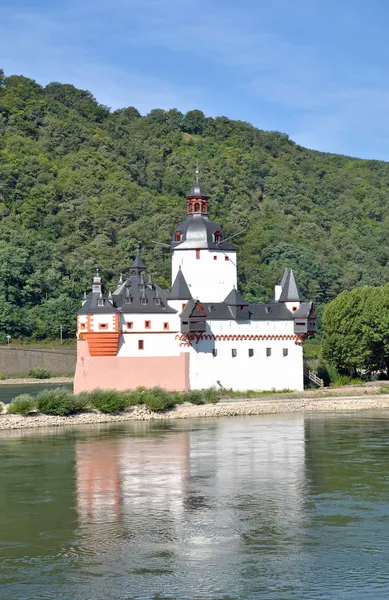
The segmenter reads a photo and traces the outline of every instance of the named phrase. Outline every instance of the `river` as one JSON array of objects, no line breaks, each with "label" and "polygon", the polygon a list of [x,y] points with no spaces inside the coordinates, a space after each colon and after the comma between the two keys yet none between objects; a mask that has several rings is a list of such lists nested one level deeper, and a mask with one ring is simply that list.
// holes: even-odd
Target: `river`
[{"label": "river", "polygon": [[389,414],[359,413],[343,415],[276,415],[170,422],[141,422],[60,430],[0,432],[0,600],[174,600],[232,599],[241,600],[300,600],[304,599],[375,600],[389,597],[389,535],[388,496]]}]

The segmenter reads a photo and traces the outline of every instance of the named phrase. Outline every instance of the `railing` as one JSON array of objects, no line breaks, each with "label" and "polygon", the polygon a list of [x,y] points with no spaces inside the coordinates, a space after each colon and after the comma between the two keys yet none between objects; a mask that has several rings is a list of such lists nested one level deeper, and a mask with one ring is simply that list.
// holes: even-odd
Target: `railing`
[{"label": "railing", "polygon": [[320,378],[312,371],[306,367],[304,367],[304,376],[308,378],[311,381],[320,387],[324,387],[324,380]]}]

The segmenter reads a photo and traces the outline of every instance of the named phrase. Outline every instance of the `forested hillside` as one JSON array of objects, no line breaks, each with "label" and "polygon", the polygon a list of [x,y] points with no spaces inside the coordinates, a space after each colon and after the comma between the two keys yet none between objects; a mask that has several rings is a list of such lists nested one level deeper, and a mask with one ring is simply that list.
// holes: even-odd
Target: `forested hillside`
[{"label": "forested hillside", "polygon": [[321,304],[333,298],[341,291],[365,284],[376,285],[389,282],[389,164],[311,151],[295,144],[284,134],[259,130],[248,124],[223,117],[206,118],[201,111],[153,110],[144,117],[133,106],[112,112],[96,102],[89,92],[54,82],[44,88],[22,76],[5,77],[0,73],[0,333],[14,336],[57,337],[61,322],[67,335],[73,335],[74,313],[84,291],[89,289],[95,266],[99,264],[106,289],[113,289],[121,272],[125,273],[133,259],[137,240],[142,242],[144,260],[161,285],[170,284],[170,253],[153,241],[168,242],[175,225],[185,215],[185,195],[193,182],[195,167],[198,162],[202,181],[210,195],[211,218],[221,223],[227,236],[243,232],[233,240],[239,249],[239,286],[249,301],[268,299],[285,266],[293,267],[305,296]]}]

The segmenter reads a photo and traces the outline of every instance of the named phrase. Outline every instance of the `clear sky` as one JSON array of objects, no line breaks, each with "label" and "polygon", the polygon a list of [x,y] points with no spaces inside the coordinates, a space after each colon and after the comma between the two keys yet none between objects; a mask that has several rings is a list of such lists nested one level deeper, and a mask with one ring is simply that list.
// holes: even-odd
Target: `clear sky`
[{"label": "clear sky", "polygon": [[67,82],[91,91],[100,102],[114,108],[136,106],[143,115],[153,108],[201,109],[209,116],[224,115],[249,122],[260,128],[285,132],[298,143],[311,148],[362,157],[389,160],[389,0],[61,0],[0,0],[0,66],[7,74],[22,74],[45,84],[51,81]]}]

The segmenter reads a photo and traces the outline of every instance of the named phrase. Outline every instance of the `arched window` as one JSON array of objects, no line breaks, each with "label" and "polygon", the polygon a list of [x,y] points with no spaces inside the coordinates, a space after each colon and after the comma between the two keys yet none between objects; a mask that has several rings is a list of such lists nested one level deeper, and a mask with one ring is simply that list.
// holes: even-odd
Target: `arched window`
[{"label": "arched window", "polygon": [[193,207],[191,202],[189,205],[189,212],[192,212]]},{"label": "arched window", "polygon": [[206,212],[206,205],[204,202],[202,205],[202,212]]},{"label": "arched window", "polygon": [[197,202],[194,206],[194,210],[195,212],[199,212],[200,210],[200,204],[198,203]]}]

